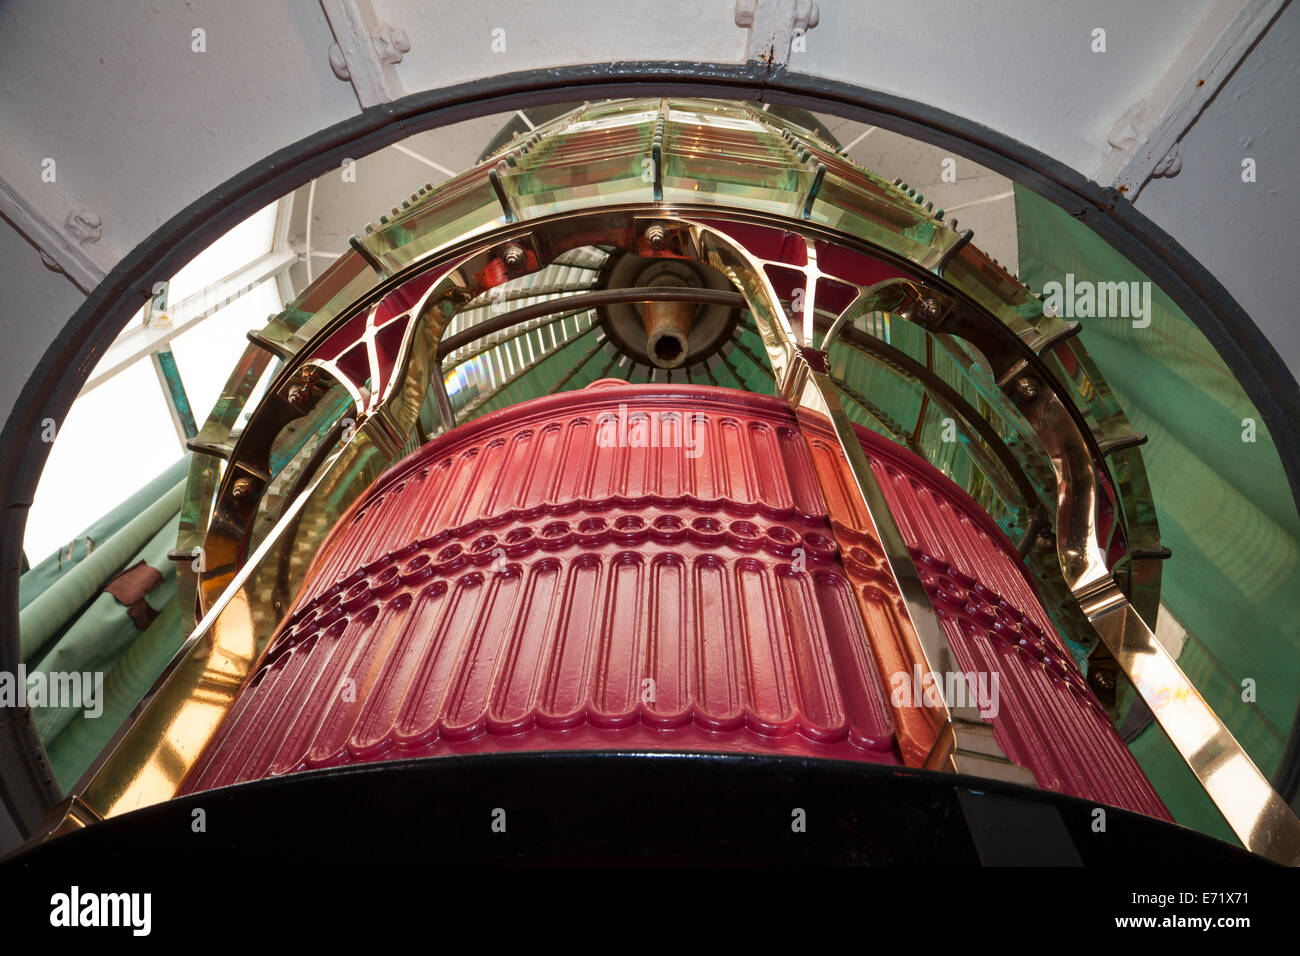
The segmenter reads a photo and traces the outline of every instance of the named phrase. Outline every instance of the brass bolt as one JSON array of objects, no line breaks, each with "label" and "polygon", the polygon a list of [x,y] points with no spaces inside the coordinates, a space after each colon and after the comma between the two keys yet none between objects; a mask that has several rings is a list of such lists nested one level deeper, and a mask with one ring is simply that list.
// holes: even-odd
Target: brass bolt
[{"label": "brass bolt", "polygon": [[523,249],[517,245],[511,244],[504,249],[501,257],[504,264],[511,269],[519,269],[525,266],[527,259],[526,255]]},{"label": "brass bolt", "polygon": [[233,484],[231,490],[231,495],[234,500],[239,502],[243,502],[250,498],[254,491],[254,484],[252,480],[246,477],[237,479]]},{"label": "brass bolt", "polygon": [[933,298],[925,298],[918,303],[916,307],[917,317],[924,322],[929,322],[935,320],[938,316],[940,312],[940,306],[938,301]]},{"label": "brass bolt", "polygon": [[648,245],[654,249],[659,249],[663,247],[667,241],[668,235],[667,231],[663,225],[659,224],[652,224],[645,232],[645,238]]},{"label": "brass bolt", "polygon": [[310,365],[304,365],[298,372],[298,379],[301,384],[309,388],[314,388],[318,383],[320,379],[320,368]]},{"label": "brass bolt", "polygon": [[1026,402],[1033,401],[1037,396],[1039,392],[1039,382],[1033,376],[1023,376],[1015,380],[1013,387],[1013,392],[1016,398]]}]

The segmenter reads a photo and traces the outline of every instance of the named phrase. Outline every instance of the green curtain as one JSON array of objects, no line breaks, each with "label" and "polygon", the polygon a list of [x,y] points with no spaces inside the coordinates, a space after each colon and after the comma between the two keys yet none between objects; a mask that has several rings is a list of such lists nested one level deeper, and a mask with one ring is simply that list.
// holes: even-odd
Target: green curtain
[{"label": "green curtain", "polygon": [[[181,643],[183,632],[176,597],[176,565],[165,556],[175,544],[189,462],[186,456],[80,534],[75,542],[38,563],[20,578],[20,638],[29,689],[53,673],[103,674],[102,713],[90,717],[83,707],[33,706],[33,720],[61,787],[72,786],[151,685]],[[142,563],[156,570],[161,578],[140,598],[149,608],[136,608],[136,614],[105,589],[121,573]]]},{"label": "green curtain", "polygon": [[[1266,776],[1277,767],[1300,696],[1300,524],[1275,445],[1256,409],[1206,338],[1166,295],[1151,284],[1151,325],[1137,328],[1129,318],[1080,318],[1082,339],[1135,428],[1150,437],[1143,449],[1164,544],[1173,551],[1162,578],[1162,603],[1189,632],[1178,662]],[[1150,280],[1082,223],[1029,190],[1015,187],[1021,279],[1036,291],[1072,272],[1076,282],[1141,282]],[[1231,832],[1158,727],[1151,725],[1132,742],[1133,750],[1179,822],[1230,840]]]}]

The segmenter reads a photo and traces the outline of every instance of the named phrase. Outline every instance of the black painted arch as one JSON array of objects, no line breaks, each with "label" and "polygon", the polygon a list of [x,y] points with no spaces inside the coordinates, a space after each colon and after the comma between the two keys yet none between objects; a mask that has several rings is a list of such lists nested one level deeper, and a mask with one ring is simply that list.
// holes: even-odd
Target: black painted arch
[{"label": "black painted arch", "polygon": [[[1057,866],[1123,867],[1165,865],[1270,869],[1272,864],[1239,848],[1168,822],[1106,806],[1097,831],[1098,804],[1052,791],[957,774],[871,763],[777,755],[626,751],[543,751],[487,754],[454,754],[293,773],[186,795],[30,847],[0,862],[0,878],[68,884],[70,873],[88,887],[94,869],[118,879],[122,871],[144,866],[165,891],[174,873],[248,875],[286,864],[312,869],[418,865],[624,865]],[[193,830],[196,809],[213,832]],[[189,883],[179,882],[179,893],[191,894]],[[167,908],[191,917],[183,904]]]},{"label": "black painted arch", "polygon": [[[567,101],[668,94],[764,101],[843,116],[942,146],[1022,184],[1080,219],[1163,289],[1206,335],[1256,406],[1274,438],[1295,500],[1300,503],[1300,394],[1295,379],[1269,341],[1220,283],[1171,237],[1110,188],[1098,186],[1073,169],[1010,137],[942,110],[893,95],[759,64],[727,65],[674,62],[627,62],[585,65],[515,73],[414,94],[367,110],[273,153],[190,204],[129,253],[93,291],[60,332],[35,367],[0,434],[6,454],[0,484],[0,669],[16,670],[19,661],[18,588],[26,514],[50,447],[39,439],[43,418],[62,421],[91,369],[158,279],[170,276],[214,240],[255,211],[348,159],[362,156],[418,132],[493,113]],[[10,711],[0,718],[0,793],[24,833],[36,829],[45,808],[63,796],[51,773],[28,713]],[[1294,728],[1276,782],[1289,799],[1300,784],[1300,748]]]}]

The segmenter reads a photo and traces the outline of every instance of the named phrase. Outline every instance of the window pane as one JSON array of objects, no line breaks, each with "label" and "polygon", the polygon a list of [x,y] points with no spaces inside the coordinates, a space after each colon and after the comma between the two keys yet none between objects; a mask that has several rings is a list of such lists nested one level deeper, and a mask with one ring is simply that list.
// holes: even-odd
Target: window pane
[{"label": "window pane", "polygon": [[176,273],[171,281],[168,296],[168,305],[173,306],[206,287],[224,278],[256,259],[270,252],[273,243],[278,201],[254,214],[217,240]]},{"label": "window pane", "polygon": [[51,554],[171,465],[184,453],[172,422],[150,357],[137,361],[89,393],[76,400],[58,433],[41,478],[28,519],[23,544],[32,565]]},{"label": "window pane", "polygon": [[262,328],[270,315],[280,312],[282,305],[275,279],[268,279],[197,325],[173,339],[171,345],[197,424],[201,428],[243,351],[249,344],[245,334],[250,330]]}]

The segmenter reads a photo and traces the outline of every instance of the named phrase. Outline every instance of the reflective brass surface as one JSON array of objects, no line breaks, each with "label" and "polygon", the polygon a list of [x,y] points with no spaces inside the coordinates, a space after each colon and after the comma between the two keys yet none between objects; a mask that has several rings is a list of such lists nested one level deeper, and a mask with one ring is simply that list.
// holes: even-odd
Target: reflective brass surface
[{"label": "reflective brass surface", "polygon": [[406,436],[411,435],[448,313],[439,306],[462,281],[455,273],[433,288],[414,311],[420,320],[411,322],[402,344],[390,386],[382,395],[367,396],[352,437],[331,457],[306,492],[288,504],[279,521],[248,560],[226,577],[210,608],[149,696],[137,707],[132,720],[114,742],[111,753],[91,768],[80,792],[85,804],[104,818],[171,798],[234,700],[285,614],[322,540],[355,498],[394,460],[414,445]]},{"label": "reflective brass surface", "polygon": [[[1139,449],[1127,448],[1109,456],[1125,463],[1120,481],[1102,451],[1132,434],[1126,418],[1069,327],[971,244],[878,177],[857,169],[813,135],[746,106],[705,101],[657,99],[598,104],[557,119],[440,187],[364,240],[366,256],[351,249],[255,338],[267,347],[244,355],[201,438],[222,456],[197,454],[182,517],[182,551],[204,546],[200,578],[206,614],[189,639],[69,800],[68,826],[88,822],[171,797],[277,628],[315,552],[354,500],[390,463],[421,441],[417,411],[427,398],[438,407],[444,428],[454,421],[436,361],[436,347],[456,309],[488,288],[483,271],[510,247],[522,251],[525,271],[553,260],[566,249],[598,244],[643,256],[703,254],[722,267],[746,296],[778,387],[795,408],[807,440],[847,457],[856,484],[853,507],[836,506],[838,532],[877,541],[905,609],[910,631],[898,641],[900,670],[917,663],[938,671],[956,666],[831,382],[812,349],[820,239],[869,253],[909,274],[862,289],[821,345],[826,350],[857,313],[875,309],[918,324],[988,379],[990,405],[1016,405],[1055,472],[1056,500],[1047,504],[1063,581],[1077,599],[1078,614],[1108,649],[1247,848],[1274,859],[1294,863],[1300,855],[1300,824],[1156,639],[1140,613],[1158,606],[1158,566],[1129,597],[1106,566],[1105,543],[1097,540],[1099,473],[1113,482],[1130,547],[1152,554],[1161,544]],[[264,398],[241,435],[232,428],[272,352],[285,363],[266,395],[281,395],[302,366],[315,364],[352,396],[355,420],[334,452],[259,539],[250,534],[256,507],[234,508],[233,485],[244,479],[253,505],[275,479],[247,456],[251,426],[274,410]],[[445,266],[448,270],[414,312],[391,382],[379,395],[331,362],[311,362],[313,349],[415,274]],[[783,310],[757,257],[692,217],[777,227],[804,241],[804,312],[796,324]],[[987,746],[986,727],[946,708],[899,715],[909,762],[949,766]],[[373,324],[361,334],[374,370]],[[571,166],[580,161],[590,173],[575,184]],[[392,278],[380,279],[368,261],[378,261]]]},{"label": "reflective brass surface", "polygon": [[[320,323],[277,378],[275,390],[310,359],[312,348],[403,281],[440,263],[456,263],[422,300],[404,337],[398,367],[381,396],[352,381],[357,427],[302,494],[287,505],[277,525],[246,560],[231,550],[209,577],[210,608],[173,663],[78,791],[91,815],[109,816],[172,797],[279,624],[311,558],[341,515],[382,470],[417,443],[416,417],[434,378],[437,343],[458,306],[484,291],[480,276],[494,249],[516,241],[537,252],[537,263],[594,240],[646,256],[642,238],[646,221],[673,223],[746,295],[771,368],[811,442],[829,433],[851,466],[859,508],[841,508],[832,515],[840,529],[877,540],[904,608],[910,632],[901,636],[899,660],[877,663],[883,668],[909,670],[914,663],[939,672],[957,668],[909,556],[829,379],[811,350],[811,307],[798,334],[781,307],[759,260],[716,230],[681,218],[700,210],[664,204],[607,208],[596,214],[563,213],[471,237],[421,254],[402,272]],[[1110,575],[1096,537],[1096,444],[1092,422],[1115,423],[1113,414],[1088,412],[1032,350],[1048,332],[1017,315],[990,314],[988,291],[972,292],[959,283],[962,251],[940,277],[919,275],[898,289],[897,313],[937,332],[968,338],[982,351],[996,380],[1006,385],[1051,459],[1058,483],[1056,538],[1062,572],[1087,617],[1248,849],[1291,863],[1300,855],[1300,824],[1163,649]],[[971,753],[987,743],[977,716],[934,707],[897,714],[909,764],[958,767],[963,733],[972,740]],[[790,221],[786,216],[708,206],[708,217],[759,222],[865,249],[868,244],[814,223]],[[1012,389],[1027,369],[1043,384],[1031,399]],[[234,469],[227,469],[218,498],[232,488]],[[896,258],[899,253],[873,248],[873,254]],[[679,241],[670,233],[665,248]]]},{"label": "reflective brass surface", "polygon": [[[699,225],[692,227],[697,247],[710,263],[730,277],[746,296],[784,397],[795,413],[824,493],[832,526],[868,632],[873,635],[873,651],[883,686],[890,686],[898,673],[954,673],[961,669],[925,591],[915,565],[825,367],[825,352],[811,350],[813,291],[819,273],[809,244],[804,325],[799,339],[764,272],[763,261],[715,230]],[[937,707],[891,705],[903,759],[909,765],[956,772],[959,747],[957,725],[985,725],[976,707],[955,708],[947,700]],[[1007,762],[989,733],[983,736],[983,746],[1006,765],[1005,777],[1032,785],[1032,774]],[[827,455],[830,451],[846,458],[856,486],[845,496],[838,463]],[[862,307],[870,297],[860,293],[844,314]],[[880,585],[881,570],[888,574],[894,593]],[[875,551],[883,552],[883,567],[872,557]],[[898,616],[889,606],[897,599]],[[827,436],[837,444],[832,451]]]},{"label": "reflective brass surface", "polygon": [[1300,865],[1300,821],[1266,779],[1132,605],[1110,573],[1096,536],[1097,492],[1093,456],[1055,392],[1045,392],[1021,406],[1049,452],[1059,478],[1057,553],[1067,582],[1091,624],[1182,757],[1247,849],[1287,865]]}]

